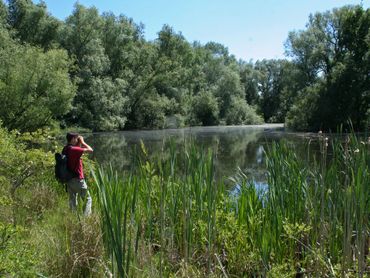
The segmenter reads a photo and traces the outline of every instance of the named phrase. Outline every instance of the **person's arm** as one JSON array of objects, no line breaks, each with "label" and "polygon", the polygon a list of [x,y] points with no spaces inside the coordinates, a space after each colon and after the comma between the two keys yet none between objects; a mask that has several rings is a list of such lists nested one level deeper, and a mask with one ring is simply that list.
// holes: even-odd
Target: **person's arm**
[{"label": "person's arm", "polygon": [[84,140],[82,136],[79,136],[79,142],[82,149],[83,147],[84,152],[92,153],[93,151],[93,150]]}]

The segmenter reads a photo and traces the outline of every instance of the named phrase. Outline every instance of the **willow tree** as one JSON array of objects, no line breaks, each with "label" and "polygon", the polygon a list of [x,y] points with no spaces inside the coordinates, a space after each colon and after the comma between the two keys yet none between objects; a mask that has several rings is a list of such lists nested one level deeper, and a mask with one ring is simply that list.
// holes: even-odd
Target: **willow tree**
[{"label": "willow tree", "polygon": [[2,105],[0,112],[0,119],[5,127],[22,131],[32,131],[50,125],[53,120],[58,120],[69,111],[75,93],[75,89],[69,78],[68,72],[70,65],[67,53],[63,50],[50,50],[45,52],[38,48],[27,45],[21,45],[11,39],[6,29],[0,28],[0,102]]},{"label": "willow tree", "polygon": [[[341,124],[345,124],[350,118],[355,128],[363,129],[370,118],[370,74],[370,20],[370,9],[364,9],[360,6],[346,6],[330,12],[311,14],[306,30],[290,33],[287,43],[287,51],[301,72],[307,84],[301,91],[297,100],[290,111],[287,121],[290,126],[299,129],[330,129],[334,130]],[[306,111],[309,104],[310,109]]]}]

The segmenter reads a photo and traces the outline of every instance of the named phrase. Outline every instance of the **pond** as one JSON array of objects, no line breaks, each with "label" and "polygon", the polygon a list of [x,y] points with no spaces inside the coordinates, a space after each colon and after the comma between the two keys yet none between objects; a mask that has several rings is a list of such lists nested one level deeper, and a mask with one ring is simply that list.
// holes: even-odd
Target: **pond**
[{"label": "pond", "polygon": [[197,145],[206,149],[211,147],[215,155],[215,172],[217,177],[229,177],[237,174],[239,168],[257,182],[265,182],[265,150],[274,142],[285,140],[294,146],[298,156],[307,157],[308,144],[310,143],[310,148],[317,149],[317,141],[315,146],[315,139],[318,134],[306,133],[295,133],[285,131],[282,124],[267,124],[269,125],[247,126],[226,126],[204,127],[195,127],[179,129],[156,130],[144,131],[129,131],[102,133],[95,133],[87,137],[86,141],[94,147],[94,153],[93,157],[101,164],[105,165],[110,164],[118,171],[124,171],[129,170],[133,160],[135,149],[140,149],[141,140],[146,147],[149,157],[158,155],[161,152],[168,152],[170,145],[170,141],[173,141],[177,149],[183,148],[185,143],[191,140]]}]

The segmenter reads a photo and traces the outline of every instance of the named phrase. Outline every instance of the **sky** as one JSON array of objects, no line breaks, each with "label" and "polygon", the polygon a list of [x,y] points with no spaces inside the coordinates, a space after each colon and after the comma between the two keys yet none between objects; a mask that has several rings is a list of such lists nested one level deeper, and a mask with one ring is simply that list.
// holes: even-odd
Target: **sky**
[{"label": "sky", "polygon": [[[370,0],[231,0],[108,0],[78,0],[80,4],[88,7],[95,6],[100,13],[110,11],[117,15],[122,14],[133,19],[135,23],[143,23],[145,27],[145,39],[154,40],[164,24],[172,26],[176,32],[180,32],[189,42],[198,41],[204,44],[210,41],[221,43],[229,49],[229,53],[233,54],[238,59],[249,60],[273,59],[284,58],[284,43],[290,31],[296,31],[304,29],[310,14],[317,12],[322,12],[346,5],[360,4],[365,8],[370,8]],[[64,19],[72,13],[75,0],[44,0],[51,14],[60,19]]]}]

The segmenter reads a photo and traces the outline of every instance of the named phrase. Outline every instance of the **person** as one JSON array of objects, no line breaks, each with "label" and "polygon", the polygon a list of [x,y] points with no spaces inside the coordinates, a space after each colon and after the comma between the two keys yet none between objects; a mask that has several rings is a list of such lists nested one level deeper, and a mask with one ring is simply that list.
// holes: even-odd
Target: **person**
[{"label": "person", "polygon": [[67,141],[67,145],[63,149],[62,153],[67,156],[67,166],[70,171],[76,176],[67,182],[67,190],[69,194],[69,205],[71,210],[76,211],[77,207],[77,195],[82,199],[86,201],[86,203],[84,211],[84,215],[88,216],[91,212],[92,204],[92,200],[88,190],[88,187],[86,183],[83,170],[82,155],[85,153],[92,153],[93,149],[85,142],[83,137],[76,133],[69,132],[66,136]]}]

